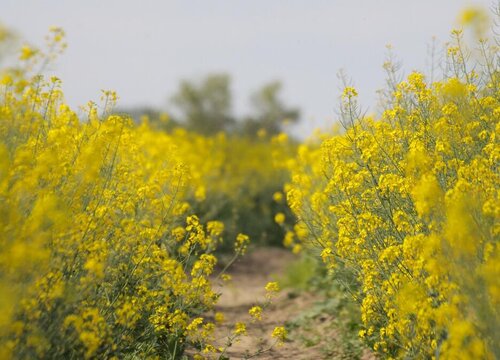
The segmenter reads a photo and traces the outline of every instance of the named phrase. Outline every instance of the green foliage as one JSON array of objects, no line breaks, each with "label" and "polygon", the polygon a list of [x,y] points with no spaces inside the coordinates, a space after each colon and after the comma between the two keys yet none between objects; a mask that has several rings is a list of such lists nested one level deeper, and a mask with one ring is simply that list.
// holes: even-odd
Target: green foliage
[{"label": "green foliage", "polygon": [[269,135],[275,135],[279,133],[283,130],[283,122],[289,122],[294,123],[298,121],[300,114],[299,108],[292,108],[287,106],[280,97],[280,93],[282,89],[282,83],[278,81],[274,81],[265,85],[251,96],[251,103],[254,113],[243,121],[242,126],[242,133],[253,136],[257,134],[259,130],[263,130]]},{"label": "green foliage", "polygon": [[282,85],[281,81],[273,81],[265,85],[251,95],[250,101],[251,109],[251,114],[241,119],[237,119],[232,113],[232,96],[230,88],[230,77],[226,74],[209,74],[200,81],[183,80],[179,85],[178,90],[171,99],[174,108],[179,114],[179,123],[188,129],[206,135],[212,135],[222,131],[229,133],[252,137],[269,135],[273,136],[283,131],[283,125],[287,123],[296,123],[300,115],[300,110],[285,104],[281,97]]},{"label": "green foliage", "polygon": [[285,287],[293,288],[299,290],[306,290],[311,288],[313,282],[317,277],[319,269],[318,270],[319,265],[317,259],[310,255],[306,253],[302,253],[299,259],[293,262],[287,267],[285,271],[284,278],[280,283]]},{"label": "green foliage", "polygon": [[[197,167],[207,166],[211,168],[203,175],[206,186],[206,198],[201,201],[192,201],[195,210],[203,220],[217,219],[225,223],[225,239],[234,239],[239,232],[249,235],[253,244],[281,246],[284,236],[284,229],[274,221],[275,214],[280,212],[288,214],[287,221],[291,223],[294,219],[284,200],[278,202],[273,199],[273,195],[281,189],[283,185],[288,179],[288,173],[278,166],[295,152],[295,146],[289,142],[281,144],[271,139],[258,140],[236,136],[203,137],[204,149],[201,145],[196,151],[207,153],[206,157],[199,157],[205,162]],[[213,160],[217,159],[212,166],[208,164],[208,157]],[[233,244],[227,242],[221,249],[225,249]]]},{"label": "green foliage", "polygon": [[232,96],[230,90],[230,77],[226,74],[212,74],[205,77],[202,81],[198,83],[187,80],[183,80],[179,85],[177,92],[171,99],[174,106],[180,113],[180,121],[189,129],[207,135],[214,134],[221,131],[228,131],[234,123],[234,119],[231,114]]}]

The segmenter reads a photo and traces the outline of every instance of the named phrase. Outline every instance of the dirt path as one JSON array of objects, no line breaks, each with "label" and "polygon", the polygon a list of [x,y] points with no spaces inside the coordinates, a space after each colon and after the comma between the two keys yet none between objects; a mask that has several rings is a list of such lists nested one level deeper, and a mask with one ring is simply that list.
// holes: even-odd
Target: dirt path
[{"label": "dirt path", "polygon": [[[233,279],[229,285],[225,286],[216,309],[225,315],[225,326],[220,326],[216,338],[224,338],[230,333],[235,322],[244,321],[247,325],[248,335],[243,337],[229,349],[227,354],[230,359],[244,359],[247,349],[253,354],[260,349],[268,349],[275,342],[270,335],[275,327],[284,325],[286,321],[292,320],[299,314],[313,304],[315,300],[311,295],[305,294],[292,298],[287,290],[282,290],[273,302],[273,304],[264,311],[262,322],[251,322],[247,311],[253,306],[262,304],[265,300],[265,285],[270,281],[279,281],[285,272],[287,265],[294,260],[294,255],[284,249],[270,248],[261,248],[249,253],[232,266],[229,272]],[[254,357],[256,359],[322,359],[323,356],[318,348],[312,347],[307,348],[297,342],[287,341],[283,346],[274,346],[269,350]]]}]

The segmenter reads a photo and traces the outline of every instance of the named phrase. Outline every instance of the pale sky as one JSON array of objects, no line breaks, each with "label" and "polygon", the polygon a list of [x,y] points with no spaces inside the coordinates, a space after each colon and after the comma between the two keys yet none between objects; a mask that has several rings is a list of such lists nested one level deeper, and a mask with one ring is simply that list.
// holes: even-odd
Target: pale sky
[{"label": "pale sky", "polygon": [[168,98],[175,90],[180,79],[201,77],[212,72],[226,72],[231,74],[235,113],[240,115],[248,112],[248,95],[270,80],[279,79],[284,82],[284,101],[302,108],[302,123],[298,130],[304,134],[316,127],[325,127],[334,123],[340,84],[336,74],[343,68],[358,89],[363,107],[373,107],[376,98],[375,91],[384,85],[384,73],[381,66],[387,53],[386,45],[391,44],[406,73],[414,69],[425,71],[429,68],[428,48],[434,35],[442,44],[448,40],[450,30],[456,26],[457,15],[466,6],[472,4],[490,7],[492,0],[301,0],[177,0],[85,0],[0,0],[0,21],[34,44],[41,44],[49,26],[54,25],[63,27],[67,33],[68,49],[55,65],[54,71],[62,80],[67,101],[74,107],[99,98],[101,89],[112,89],[118,92],[121,106],[150,105],[166,108]]}]

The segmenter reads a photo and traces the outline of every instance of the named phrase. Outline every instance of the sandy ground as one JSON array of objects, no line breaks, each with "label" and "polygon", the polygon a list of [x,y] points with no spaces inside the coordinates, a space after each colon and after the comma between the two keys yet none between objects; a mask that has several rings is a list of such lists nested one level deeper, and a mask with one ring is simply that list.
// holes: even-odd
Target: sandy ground
[{"label": "sandy ground", "polygon": [[[265,303],[265,285],[270,281],[278,281],[280,276],[295,256],[288,251],[275,248],[260,248],[246,255],[232,266],[229,272],[232,276],[232,282],[224,287],[216,310],[225,314],[225,325],[220,326],[215,338],[224,339],[231,332],[233,324],[238,321],[243,321],[247,323],[248,335],[243,337],[229,348],[227,355],[230,359],[246,359],[247,352],[254,354],[253,359],[321,359],[325,357],[318,348],[312,347],[307,348],[295,341],[288,341],[281,346],[272,346],[275,342],[270,335],[275,327],[284,325],[286,321],[291,320],[314,303],[315,299],[312,295],[304,294],[292,298],[287,290],[282,290],[269,307],[264,311],[262,322],[251,322],[247,311],[253,306]],[[265,352],[254,355],[260,349],[270,349]]]}]

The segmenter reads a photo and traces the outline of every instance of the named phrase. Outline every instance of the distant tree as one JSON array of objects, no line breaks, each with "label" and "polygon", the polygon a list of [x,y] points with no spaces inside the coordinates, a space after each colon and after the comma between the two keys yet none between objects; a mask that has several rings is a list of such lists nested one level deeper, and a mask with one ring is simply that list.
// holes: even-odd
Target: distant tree
[{"label": "distant tree", "polygon": [[210,135],[222,131],[229,131],[233,125],[235,121],[231,113],[232,98],[230,88],[230,77],[226,74],[212,74],[207,76],[200,82],[195,82],[184,80],[180,83],[177,92],[171,99],[172,103],[179,112],[179,121],[185,125],[188,129],[204,134]]},{"label": "distant tree", "polygon": [[280,97],[280,93],[282,89],[282,83],[278,80],[265,85],[251,96],[251,105],[254,113],[245,119],[242,125],[242,129],[245,134],[254,135],[260,130],[265,130],[267,134],[274,135],[282,131],[284,121],[295,123],[298,121],[300,114],[300,109],[290,107],[284,104]]}]

